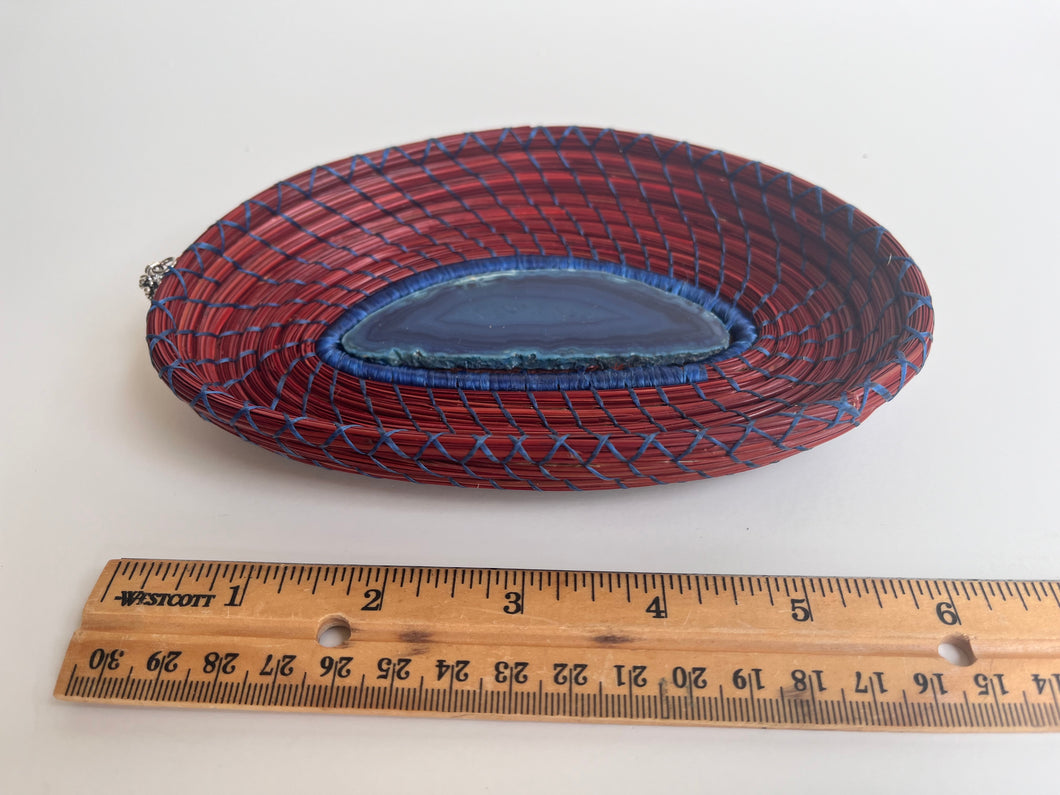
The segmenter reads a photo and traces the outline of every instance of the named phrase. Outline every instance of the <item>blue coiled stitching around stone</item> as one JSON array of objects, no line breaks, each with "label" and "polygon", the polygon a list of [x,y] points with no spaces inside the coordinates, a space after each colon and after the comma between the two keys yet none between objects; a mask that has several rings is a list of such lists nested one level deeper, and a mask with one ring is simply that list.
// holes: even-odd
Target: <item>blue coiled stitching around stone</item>
[{"label": "blue coiled stitching around stone", "polygon": [[[356,303],[322,334],[317,343],[317,354],[327,365],[360,378],[405,385],[500,391],[529,391],[655,387],[699,382],[707,378],[709,364],[742,354],[754,344],[756,333],[753,323],[737,308],[708,291],[670,276],[611,263],[571,257],[537,256],[511,256],[482,259],[436,268],[403,279]],[[716,315],[729,331],[730,341],[728,348],[701,361],[682,365],[638,365],[621,368],[543,372],[463,371],[421,368],[372,362],[350,355],[342,345],[342,338],[351,328],[370,314],[399,299],[434,285],[466,276],[490,273],[538,269],[565,270],[595,270],[638,281],[698,304]]]}]

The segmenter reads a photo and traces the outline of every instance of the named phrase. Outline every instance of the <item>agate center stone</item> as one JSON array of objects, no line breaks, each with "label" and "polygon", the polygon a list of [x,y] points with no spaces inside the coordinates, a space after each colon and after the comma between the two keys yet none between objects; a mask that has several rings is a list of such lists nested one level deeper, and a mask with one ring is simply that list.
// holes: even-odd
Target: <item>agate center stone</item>
[{"label": "agate center stone", "polygon": [[729,330],[719,317],[697,302],[644,281],[604,270],[543,268],[495,271],[461,276],[423,287],[366,313],[340,337],[341,348],[348,354],[371,363],[438,370],[560,371],[637,366],[682,365],[705,360],[731,346]]}]

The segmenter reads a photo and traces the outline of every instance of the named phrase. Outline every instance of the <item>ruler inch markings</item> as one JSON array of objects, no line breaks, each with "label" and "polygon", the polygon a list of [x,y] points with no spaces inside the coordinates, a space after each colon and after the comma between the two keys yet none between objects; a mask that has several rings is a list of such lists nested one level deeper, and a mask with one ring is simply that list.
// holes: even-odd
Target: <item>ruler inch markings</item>
[{"label": "ruler inch markings", "polygon": [[[325,565],[136,559],[109,561],[97,579],[56,681],[56,698],[83,702],[406,715],[472,716],[569,721],[921,731],[1060,731],[1060,641],[1055,630],[1060,594],[1057,581],[974,580],[573,571]],[[950,665],[936,650],[956,630],[970,641],[976,658],[967,666]],[[350,624],[351,640],[335,648],[315,642],[321,621],[338,616]],[[374,609],[350,594],[354,581],[386,593]]]}]

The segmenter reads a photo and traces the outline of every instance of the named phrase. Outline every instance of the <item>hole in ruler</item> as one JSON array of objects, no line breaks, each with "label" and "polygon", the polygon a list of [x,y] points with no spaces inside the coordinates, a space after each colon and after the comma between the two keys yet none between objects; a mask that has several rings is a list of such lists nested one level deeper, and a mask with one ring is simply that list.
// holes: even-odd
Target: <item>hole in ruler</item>
[{"label": "hole in ruler", "polygon": [[964,636],[950,636],[942,641],[938,647],[938,653],[944,659],[954,665],[961,666],[970,666],[975,662],[976,658],[968,638]]},{"label": "hole in ruler", "polygon": [[317,635],[317,641],[319,645],[329,648],[335,648],[347,645],[352,634],[352,630],[348,621],[343,616],[328,616],[322,620]]}]

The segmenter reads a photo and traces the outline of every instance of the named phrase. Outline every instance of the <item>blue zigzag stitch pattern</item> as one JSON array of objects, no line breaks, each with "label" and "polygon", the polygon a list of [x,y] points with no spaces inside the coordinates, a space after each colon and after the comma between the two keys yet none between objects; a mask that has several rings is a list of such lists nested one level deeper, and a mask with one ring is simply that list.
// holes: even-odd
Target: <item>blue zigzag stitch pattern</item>
[{"label": "blue zigzag stitch pattern", "polygon": [[[449,452],[455,432],[443,405],[428,387],[428,401],[445,431],[427,431],[407,404],[398,383],[391,384],[395,403],[407,420],[407,426],[387,429],[377,416],[372,424],[346,422],[335,403],[337,372],[328,372],[314,350],[330,323],[310,316],[218,333],[179,328],[170,306],[188,304],[238,313],[267,307],[302,306],[347,311],[376,291],[334,282],[337,273],[384,286],[425,273],[414,261],[441,267],[440,250],[464,263],[504,256],[499,246],[517,255],[545,255],[547,249],[525,219],[461,159],[472,149],[492,155],[511,178],[524,204],[571,256],[629,268],[634,250],[645,271],[674,278],[675,250],[628,152],[647,143],[658,158],[671,200],[686,231],[696,269],[691,287],[709,290],[720,301],[722,285],[730,285],[727,301],[739,306],[748,289],[754,258],[763,254],[753,237],[771,240],[776,281],[747,312],[753,320],[781,287],[782,243],[777,227],[777,202],[787,202],[786,219],[796,226],[800,215],[818,219],[817,245],[829,246],[828,225],[838,220],[851,237],[843,253],[828,248],[823,260],[828,284],[843,286],[844,308],[856,324],[865,320],[869,298],[855,299],[852,278],[834,280],[854,255],[873,258],[872,282],[884,268],[895,269],[892,301],[908,301],[907,321],[920,309],[931,311],[931,298],[905,287],[912,260],[882,255],[879,247],[886,230],[878,226],[859,228],[855,210],[849,203],[827,208],[822,188],[799,189],[787,171],[766,177],[761,164],[753,161],[732,166],[723,151],[698,152],[686,143],[662,142],[647,134],[626,141],[612,130],[586,131],[572,125],[558,134],[549,128],[507,129],[493,143],[472,132],[454,141],[430,139],[418,154],[396,146],[373,156],[355,155],[344,169],[323,165],[310,171],[305,186],[287,180],[276,185],[273,201],[249,200],[242,205],[242,221],[224,220],[214,225],[218,243],[195,243],[167,277],[170,284],[149,310],[169,319],[169,326],[147,337],[149,351],[168,350],[176,357],[159,374],[176,393],[189,383],[202,383],[189,402],[199,415],[250,441],[246,431],[271,442],[285,457],[307,460],[299,450],[315,449],[338,467],[364,475],[412,478],[389,467],[387,458],[413,462],[430,480],[460,485],[449,472],[432,469],[428,462],[445,461],[445,468],[487,486],[505,486],[475,471],[477,460],[501,467],[509,479],[536,490],[539,486],[511,468],[514,461],[531,466],[543,477],[575,490],[576,485],[550,469],[561,457],[611,485],[626,488],[626,479],[605,476],[597,465],[604,459],[625,465],[632,481],[661,481],[637,466],[648,453],[659,453],[680,471],[708,478],[708,473],[685,462],[719,454],[746,468],[757,464],[740,456],[740,448],[751,439],[765,439],[781,453],[804,449],[786,442],[796,428],[858,425],[862,408],[875,395],[889,401],[894,394],[872,379],[872,373],[900,368],[900,387],[920,369],[903,354],[872,363],[849,393],[858,397],[795,404],[778,395],[746,390],[714,363],[697,368],[687,379],[703,400],[734,416],[731,426],[708,428],[677,406],[648,373],[643,382],[624,386],[653,432],[638,432],[622,427],[594,382],[556,382],[571,420],[594,443],[590,455],[579,454],[565,434],[553,429],[532,391],[527,398],[552,442],[544,455],[532,455],[525,446],[529,440],[498,394],[504,383],[455,383],[463,410],[481,429],[462,456]],[[756,339],[732,355],[748,369],[766,378],[811,387],[834,385],[838,379],[812,381],[782,371],[793,364],[840,360],[859,353],[850,349],[819,358],[777,350],[790,341],[819,348],[834,343],[839,335],[815,336],[816,326],[778,332],[780,320],[810,305],[826,283],[811,284],[802,299],[760,324]],[[206,272],[204,256],[224,262],[235,274],[273,286],[314,286],[347,295],[343,301],[293,298],[254,306],[198,298],[220,283]],[[392,161],[420,169],[428,180],[490,232],[495,244],[449,223],[409,194],[387,170]],[[533,243],[525,251],[432,170],[427,161],[440,155],[460,168]],[[285,250],[254,232],[254,214],[267,216],[348,259],[386,267],[388,275],[347,268]],[[673,183],[669,165],[677,161],[693,175],[705,212],[712,218],[718,251],[717,279],[701,285],[698,267],[703,244],[687,214],[690,197]],[[628,173],[651,217],[663,248],[650,250],[631,220],[611,173],[595,153],[603,141],[624,155]],[[181,357],[180,338],[223,340],[238,334],[256,339],[296,328],[308,333],[300,340],[265,349],[248,348],[217,359]],[[230,388],[254,376],[273,357],[295,353],[276,379],[275,397],[267,407],[247,401],[229,418],[215,410],[216,399],[231,400]],[[609,252],[565,206],[537,156],[543,141],[549,146],[609,242]],[[750,413],[718,404],[699,388],[711,378],[723,378],[736,393],[746,392],[789,423],[782,434],[768,434]],[[232,236],[251,239],[284,260],[319,271],[317,279],[284,278],[257,272],[232,252]],[[354,249],[303,226],[285,207],[291,200],[309,202],[373,244],[370,250]],[[318,181],[339,180],[388,223],[381,225],[358,220],[313,195]],[[626,242],[568,160],[573,147],[589,152],[606,189],[604,195],[625,221]],[[700,178],[708,163],[716,165],[726,180],[740,230],[734,245]],[[312,442],[300,429],[320,422],[308,414],[310,390],[325,378],[336,428],[323,442]],[[260,423],[264,415],[278,412],[288,380],[299,365],[311,368],[307,390],[294,401],[301,413],[282,413],[282,423],[272,431]],[[489,390],[512,432],[491,431],[473,410],[463,389]],[[860,330],[863,338],[878,339],[877,354],[904,338],[916,339],[925,357],[932,337],[909,324],[882,336],[877,312],[874,325]],[[387,183],[423,219],[422,223],[379,202],[357,182],[365,172]],[[653,386],[661,404],[692,427],[673,432],[643,407],[632,386]],[[594,431],[583,423],[568,393],[573,389],[587,391],[614,431]],[[516,149],[534,166],[546,193],[536,199],[503,155]],[[765,228],[750,228],[744,213],[748,187],[754,186],[767,222]],[[204,364],[242,366],[242,374],[222,381],[202,379]],[[405,244],[379,227],[407,228],[421,244]],[[459,236],[461,247],[436,239],[427,223]],[[636,451],[624,455],[612,439],[618,434],[637,441]],[[803,272],[810,258],[808,229],[798,238]],[[755,365],[746,356],[751,351],[767,356],[767,367]],[[399,437],[418,440],[414,454],[395,442]],[[365,407],[372,416],[372,402],[360,378]],[[727,444],[718,437],[736,430],[739,437]],[[730,254],[742,246],[742,259]],[[369,445],[355,438],[375,438]]]}]

